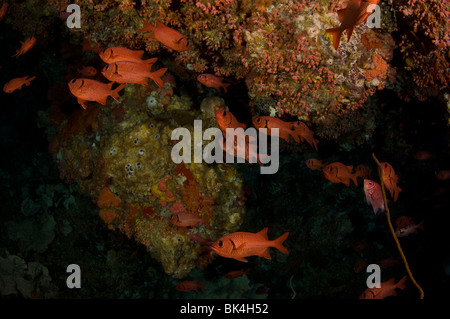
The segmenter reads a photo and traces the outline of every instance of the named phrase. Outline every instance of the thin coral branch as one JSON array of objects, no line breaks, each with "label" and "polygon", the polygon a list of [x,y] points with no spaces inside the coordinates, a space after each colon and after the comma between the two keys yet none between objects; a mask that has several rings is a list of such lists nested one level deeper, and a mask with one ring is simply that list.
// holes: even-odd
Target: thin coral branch
[{"label": "thin coral branch", "polygon": [[424,299],[424,292],[420,285],[416,281],[410,269],[405,255],[403,251],[399,241],[396,235],[391,221],[390,214],[383,180],[382,175],[383,177],[383,170],[382,166],[374,154],[372,154],[373,158],[376,163],[378,167],[378,172],[380,180],[381,187],[386,213],[387,220],[388,222],[389,228],[397,246],[399,252],[401,256],[408,274],[412,282],[416,286],[420,293],[420,299]]}]

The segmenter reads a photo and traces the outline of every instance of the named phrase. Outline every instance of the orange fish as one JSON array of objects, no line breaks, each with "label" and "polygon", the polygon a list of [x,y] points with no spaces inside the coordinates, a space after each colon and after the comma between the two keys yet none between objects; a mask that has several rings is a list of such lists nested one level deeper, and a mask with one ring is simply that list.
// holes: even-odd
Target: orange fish
[{"label": "orange fish", "polygon": [[0,21],[4,18],[7,12],[9,5],[10,4],[6,2],[4,3],[3,4],[0,9]]},{"label": "orange fish", "polygon": [[226,128],[239,128],[239,127],[245,130],[247,126],[246,124],[238,122],[234,115],[230,112],[225,110],[216,110],[215,113],[216,121],[219,127],[225,136],[226,130]]},{"label": "orange fish", "polygon": [[293,123],[293,129],[300,138],[301,141],[307,141],[310,145],[312,147],[317,151],[318,151],[317,143],[319,142],[318,140],[313,138],[314,132],[307,127],[306,124],[300,121],[298,121]]},{"label": "orange fish", "polygon": [[441,170],[437,172],[436,173],[435,178],[439,180],[445,181],[450,179],[450,169],[446,169],[448,170]]},{"label": "orange fish", "polygon": [[324,163],[323,165],[322,160],[320,160],[313,158],[311,158],[307,160],[306,159],[305,163],[308,168],[312,170],[322,170],[323,166],[324,168]]},{"label": "orange fish", "polygon": [[189,238],[196,243],[203,246],[210,246],[213,242],[210,238],[206,239],[198,235],[192,233],[188,235]]},{"label": "orange fish", "polygon": [[11,80],[4,85],[3,90],[6,93],[12,93],[13,91],[21,89],[23,85],[29,86],[31,81],[35,79],[36,78],[35,76],[31,77],[27,76],[19,78],[15,78]]},{"label": "orange fish", "polygon": [[245,269],[247,270],[241,269],[242,270],[231,271],[224,275],[225,278],[232,279],[240,277],[244,275],[245,274],[249,274],[250,268]]},{"label": "orange fish", "polygon": [[97,74],[97,70],[94,67],[90,66],[82,66],[82,68],[77,70],[77,76],[86,77],[92,77],[96,75]]},{"label": "orange fish", "polygon": [[363,179],[370,178],[371,176],[371,170],[368,166],[361,164],[355,168],[356,175],[361,178]]},{"label": "orange fish", "polygon": [[271,135],[271,128],[279,128],[279,137],[283,139],[289,143],[289,136],[292,136],[297,143],[301,142],[300,141],[298,135],[294,130],[294,124],[291,122],[285,122],[278,118],[270,116],[264,116],[260,117],[257,117],[252,120],[254,127],[258,129],[263,128],[268,128],[268,134]]},{"label": "orange fish", "polygon": [[222,149],[226,153],[237,158],[241,158],[240,155],[244,153],[244,160],[252,164],[254,163],[254,160],[250,161],[250,159],[256,159],[261,166],[265,165],[261,161],[262,158],[265,158],[265,162],[268,162],[268,154],[257,154],[256,147],[250,148],[249,140],[253,137],[244,135],[245,137],[244,143],[239,143],[237,140],[238,136],[237,135],[233,145],[233,151],[228,153],[226,143],[226,139],[221,140],[223,142],[218,144]]},{"label": "orange fish", "polygon": [[350,178],[354,183],[357,187],[357,175],[352,173],[353,166],[346,166],[339,162],[334,162],[327,165],[323,168],[323,171],[325,178],[334,183],[338,183],[340,182],[346,185],[346,186],[350,186]]},{"label": "orange fish", "polygon": [[77,97],[78,102],[85,110],[86,108],[85,101],[95,101],[105,105],[108,96],[112,96],[117,102],[119,96],[118,92],[124,88],[125,84],[120,85],[116,89],[112,90],[112,86],[114,82],[108,84],[100,82],[95,80],[83,78],[77,79],[72,79],[68,84],[70,90],[73,95]]},{"label": "orange fish", "polygon": [[392,278],[387,281],[381,283],[381,288],[368,288],[361,294],[360,299],[383,299],[387,297],[393,296],[397,296],[396,288],[397,289],[405,290],[406,286],[404,284],[407,279],[407,276],[404,276],[400,281],[395,284],[395,280],[396,279]]},{"label": "orange fish", "polygon": [[401,216],[396,219],[396,229],[395,234],[396,232],[397,237],[404,237],[413,234],[417,234],[419,229],[424,230],[423,226],[424,222],[425,221],[421,221],[418,225],[413,221],[411,217],[403,216]]},{"label": "orange fish", "polygon": [[374,214],[378,214],[378,211],[383,212],[385,211],[385,209],[383,197],[381,189],[381,186],[377,183],[368,179],[364,179],[364,190],[366,197],[367,204],[370,204],[373,208]]},{"label": "orange fish", "polygon": [[224,78],[218,77],[212,74],[208,74],[204,73],[206,74],[201,74],[197,76],[197,80],[205,86],[214,88],[219,92],[220,92],[220,88],[223,88],[226,93],[227,91],[227,87],[231,85],[230,83],[225,83],[223,82]]},{"label": "orange fish", "polygon": [[151,32],[153,33],[147,37],[158,41],[167,47],[176,51],[185,51],[189,49],[189,45],[188,41],[182,34],[175,30],[166,26],[162,23],[160,21],[156,21],[156,27],[154,27],[148,23],[144,21],[144,28],[137,31],[142,32]]},{"label": "orange fish", "polygon": [[383,168],[383,172],[382,176],[384,185],[385,185],[386,189],[388,189],[391,195],[394,199],[394,202],[396,202],[398,198],[398,196],[402,189],[401,188],[397,186],[398,181],[398,177],[390,164],[386,162],[382,162],[384,163],[379,163],[381,164]]},{"label": "orange fish", "polygon": [[16,50],[16,53],[11,57],[16,57],[17,59],[20,55],[24,54],[30,50],[36,43],[36,39],[33,35],[33,37],[29,38],[23,42],[21,40],[20,42],[22,45],[20,49]]},{"label": "orange fish", "polygon": [[325,31],[333,37],[333,47],[337,50],[339,46],[341,37],[343,32],[346,31],[347,35],[347,41],[350,41],[351,36],[355,27],[360,24],[367,21],[367,19],[373,12],[372,6],[378,4],[380,0],[349,0],[345,9],[338,10],[338,18],[341,23],[340,27],[328,29]]},{"label": "orange fish", "polygon": [[194,281],[184,281],[179,283],[175,288],[176,290],[184,292],[194,291],[195,290],[197,292],[199,288],[203,290],[205,290],[204,286],[205,282],[203,282],[199,284],[197,279]]},{"label": "orange fish", "polygon": [[100,58],[106,63],[109,64],[120,61],[127,61],[139,63],[147,63],[152,64],[156,62],[158,58],[154,58],[146,60],[142,60],[142,57],[145,51],[141,50],[133,50],[123,47],[112,47],[106,49],[99,53]]},{"label": "orange fish", "polygon": [[266,258],[271,259],[269,248],[272,247],[276,248],[286,254],[290,252],[282,245],[290,233],[287,232],[274,240],[268,240],[267,233],[268,228],[267,227],[257,233],[241,232],[237,232],[226,235],[218,240],[211,246],[212,250],[222,257],[233,258],[239,261],[246,262],[249,261],[243,257],[254,256],[254,255]]},{"label": "orange fish", "polygon": [[134,83],[146,86],[148,85],[148,78],[152,79],[159,87],[163,87],[164,83],[161,77],[164,75],[168,68],[163,68],[158,70],[154,72],[150,72],[152,64],[148,63],[139,63],[127,61],[119,61],[107,65],[103,68],[102,73],[108,80],[119,83]]},{"label": "orange fish", "polygon": [[210,228],[209,224],[203,219],[198,216],[198,214],[189,213],[185,212],[180,212],[176,213],[173,213],[169,218],[169,222],[174,225],[176,226],[183,227],[197,227],[199,223],[203,223],[206,227]]}]

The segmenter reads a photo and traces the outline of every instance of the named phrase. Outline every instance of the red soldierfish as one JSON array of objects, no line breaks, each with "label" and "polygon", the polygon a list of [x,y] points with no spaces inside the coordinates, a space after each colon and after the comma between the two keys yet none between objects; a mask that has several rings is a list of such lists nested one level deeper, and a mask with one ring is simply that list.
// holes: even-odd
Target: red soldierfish
[{"label": "red soldierfish", "polygon": [[153,32],[147,37],[158,41],[167,47],[176,51],[185,51],[189,49],[189,44],[186,38],[182,34],[175,30],[166,26],[162,23],[160,21],[156,21],[156,27],[155,27],[144,21],[144,28],[137,31],[142,32]]},{"label": "red soldierfish", "polygon": [[100,82],[95,80],[82,78],[72,80],[68,83],[70,91],[73,95],[77,97],[78,102],[85,110],[86,108],[85,101],[95,101],[104,105],[106,104],[107,97],[111,96],[117,101],[119,96],[118,92],[124,88],[125,84],[120,85],[116,89],[112,89],[113,82],[108,84]]},{"label": "red soldierfish", "polygon": [[224,78],[218,77],[212,74],[208,74],[204,73],[206,74],[201,74],[197,76],[197,80],[205,86],[214,88],[219,92],[220,92],[220,88],[223,88],[226,93],[227,91],[227,87],[231,85],[230,83],[225,83],[223,82]]},{"label": "red soldierfish", "polygon": [[398,196],[402,189],[397,185],[398,181],[398,177],[395,172],[393,168],[389,163],[385,162],[381,163],[380,163],[383,169],[383,175],[382,173],[383,182],[385,186],[389,191],[391,195],[394,199],[394,202],[396,202],[398,198]]},{"label": "red soldierfish", "polygon": [[366,179],[364,179],[364,190],[366,197],[367,204],[370,204],[373,208],[374,214],[378,214],[378,211],[383,212],[385,211],[385,209],[383,197],[380,185],[377,183],[373,181]]},{"label": "red soldierfish", "polygon": [[274,240],[268,240],[267,233],[268,228],[267,227],[257,233],[239,232],[232,233],[224,236],[218,240],[211,246],[212,250],[222,257],[233,258],[239,261],[248,262],[248,260],[244,257],[253,256],[255,255],[266,258],[271,259],[269,248],[272,247],[276,248],[286,254],[290,253],[283,245],[283,243],[289,235],[289,231]]},{"label": "red soldierfish", "polygon": [[120,61],[109,64],[103,68],[102,73],[108,80],[119,83],[133,83],[148,86],[148,78],[152,79],[159,87],[163,87],[164,83],[161,77],[162,77],[167,70],[167,68],[163,68],[158,70],[154,72],[148,72],[153,64],[145,63],[147,64],[127,61]]},{"label": "red soldierfish", "polygon": [[21,55],[29,51],[36,43],[36,39],[34,36],[29,38],[24,42],[20,41],[22,45],[20,49],[16,50],[16,53],[11,57],[15,57],[17,58]]},{"label": "red soldierfish", "polygon": [[403,216],[401,216],[396,219],[395,224],[396,222],[396,229],[395,234],[396,232],[397,237],[404,237],[413,234],[417,234],[419,229],[424,230],[423,226],[424,222],[423,220],[418,224],[417,224],[413,221],[411,217]]},{"label": "red soldierfish", "polygon": [[375,288],[368,288],[361,294],[360,299],[383,299],[387,297],[393,296],[397,296],[396,288],[397,289],[405,290],[406,286],[404,284],[407,279],[407,276],[404,276],[400,281],[395,284],[395,280],[396,279],[392,278],[387,281],[380,283],[381,287],[379,288],[373,287]]},{"label": "red soldierfish", "polygon": [[254,127],[258,129],[263,128],[267,128],[268,130],[267,134],[271,136],[271,128],[279,128],[279,137],[285,140],[285,141],[289,142],[289,136],[292,136],[297,143],[301,142],[300,141],[298,135],[294,130],[294,126],[292,122],[286,122],[278,118],[270,116],[264,116],[260,117],[257,117],[252,120]]},{"label": "red soldierfish", "polygon": [[15,78],[11,80],[4,85],[3,90],[6,93],[11,93],[16,90],[20,90],[21,89],[23,85],[29,86],[31,81],[35,79],[37,77],[33,76],[34,77],[24,76],[26,77],[16,78]]},{"label": "red soldierfish", "polygon": [[203,282],[199,284],[197,279],[194,281],[184,281],[179,283],[175,288],[175,289],[179,291],[185,292],[194,291],[192,290],[198,291],[199,288],[203,290],[205,290],[204,286],[205,282]]},{"label": "red soldierfish", "polygon": [[324,177],[328,180],[334,183],[342,183],[346,185],[346,186],[350,186],[350,180],[352,180],[357,187],[357,177],[356,173],[352,175],[353,166],[347,166],[339,162],[334,162],[327,165],[323,168]]},{"label": "red soldierfish", "polygon": [[150,63],[152,64],[156,62],[158,58],[154,58],[146,60],[142,60],[142,57],[145,51],[141,50],[133,50],[123,47],[112,47],[106,49],[99,53],[100,58],[106,63],[108,64],[120,61],[127,61],[139,63]]},{"label": "red soldierfish", "polygon": [[216,121],[224,135],[226,135],[226,128],[239,128],[239,127],[245,130],[247,126],[246,124],[238,122],[236,118],[231,112],[224,110],[216,110],[215,113]]},{"label": "red soldierfish", "polygon": [[203,219],[198,216],[198,214],[189,213],[185,212],[180,212],[176,213],[173,213],[169,218],[169,222],[174,225],[176,226],[183,227],[197,227],[199,223],[203,223],[206,227],[210,228],[209,224]]},{"label": "red soldierfish", "polygon": [[346,31],[347,35],[347,41],[350,41],[351,36],[355,27],[360,24],[366,21],[368,17],[372,14],[373,10],[373,5],[377,5],[379,2],[379,0],[349,0],[345,9],[338,10],[338,18],[341,23],[340,27],[328,29],[325,31],[333,36],[333,45],[336,50],[338,49],[341,37],[343,32]]}]

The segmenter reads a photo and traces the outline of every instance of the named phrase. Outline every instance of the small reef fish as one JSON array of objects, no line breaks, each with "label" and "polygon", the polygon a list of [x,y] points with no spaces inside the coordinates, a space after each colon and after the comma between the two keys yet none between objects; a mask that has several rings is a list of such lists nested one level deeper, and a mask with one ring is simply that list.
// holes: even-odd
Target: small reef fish
[{"label": "small reef fish", "polygon": [[224,79],[220,77],[218,77],[212,74],[210,74],[204,73],[206,74],[201,74],[197,76],[197,80],[205,86],[215,88],[219,93],[222,87],[227,94],[227,87],[231,85],[230,83],[223,83]]},{"label": "small reef fish", "polygon": [[203,246],[212,246],[210,245],[214,242],[210,239],[206,239],[198,235],[192,233],[188,235],[189,238],[196,243]]},{"label": "small reef fish", "polygon": [[195,281],[184,281],[179,283],[175,288],[177,290],[183,292],[195,291],[197,292],[199,288],[203,290],[205,290],[204,286],[205,282],[199,283],[198,284],[198,280],[193,280]]},{"label": "small reef fish", "polygon": [[384,201],[381,189],[381,186],[377,183],[373,181],[368,179],[364,179],[364,190],[366,197],[367,204],[371,205],[373,209],[375,216],[380,210],[380,212],[384,212],[385,210]]},{"label": "small reef fish", "polygon": [[237,232],[226,235],[219,239],[211,246],[212,250],[222,257],[231,258],[244,262],[249,262],[245,257],[254,256],[258,256],[271,259],[269,248],[273,247],[288,255],[289,251],[283,246],[283,243],[289,235],[288,231],[275,240],[268,240],[267,233],[268,229],[267,227],[257,233],[243,232]]},{"label": "small reef fish", "polygon": [[210,228],[209,224],[203,219],[198,216],[198,214],[189,213],[185,212],[181,212],[177,213],[173,213],[169,218],[169,222],[174,225],[176,226],[183,227],[197,227],[199,223],[203,223],[206,227]]},{"label": "small reef fish", "polygon": [[418,225],[413,221],[411,217],[403,216],[401,216],[396,219],[396,229],[395,234],[396,232],[397,237],[404,237],[413,234],[417,234],[419,229],[424,230],[423,226],[424,222],[425,221],[421,221]]},{"label": "small reef fish", "polygon": [[256,159],[259,164],[263,166],[261,159],[264,158],[266,163],[269,161],[268,158],[269,156],[266,154],[258,154],[255,148],[250,148],[249,142],[251,137],[246,135],[244,143],[239,143],[236,138],[233,144],[233,153],[227,152],[226,139],[224,139],[218,145],[222,150],[224,152],[234,157],[240,158],[239,154],[244,154],[244,160],[252,164],[254,163],[249,160],[252,158]]},{"label": "small reef fish", "polygon": [[119,83],[133,83],[148,86],[148,78],[152,79],[159,87],[163,87],[164,83],[161,77],[164,75],[168,68],[163,68],[158,70],[154,72],[149,72],[152,64],[148,63],[139,63],[127,61],[119,61],[107,65],[103,68],[102,73],[108,80]]},{"label": "small reef fish", "polygon": [[350,41],[351,36],[355,27],[360,24],[366,21],[369,16],[373,13],[373,10],[370,10],[369,6],[378,4],[380,0],[349,0],[345,9],[338,10],[338,17],[341,24],[339,27],[328,29],[325,31],[329,34],[333,36],[333,47],[337,50],[339,46],[341,37],[343,32],[346,31],[347,35],[347,41]]},{"label": "small reef fish", "polygon": [[0,21],[5,17],[9,6],[9,3],[5,2],[6,3],[3,3],[0,9]]},{"label": "small reef fish", "polygon": [[239,128],[239,127],[245,130],[247,126],[246,124],[238,122],[238,121],[234,115],[230,112],[225,110],[217,110],[216,109],[215,114],[216,121],[223,134],[226,135],[226,128]]},{"label": "small reef fish", "polygon": [[322,160],[320,160],[313,158],[311,158],[307,160],[306,159],[305,163],[308,168],[312,170],[322,170],[324,166],[324,163],[323,165]]},{"label": "small reef fish", "polygon": [[76,97],[79,104],[85,109],[86,109],[85,101],[95,101],[104,105],[106,104],[107,97],[110,96],[117,100],[119,96],[118,92],[124,88],[125,84],[119,86],[113,90],[112,86],[114,82],[108,84],[100,82],[95,80],[83,78],[77,79],[72,79],[68,84],[70,90],[72,94]]},{"label": "small reef fish", "polygon": [[116,62],[123,61],[127,61],[139,63],[143,63],[154,64],[159,58],[153,58],[146,60],[142,60],[142,57],[145,51],[141,50],[133,50],[123,47],[112,47],[104,50],[99,53],[100,58],[106,63],[109,64]]},{"label": "small reef fish", "polygon": [[168,27],[159,21],[156,21],[156,27],[155,27],[144,21],[144,28],[137,31],[142,32],[153,32],[147,37],[158,41],[167,47],[173,50],[178,51],[185,51],[189,49],[189,43],[187,39],[183,35],[177,31],[173,29]]},{"label": "small reef fish", "polygon": [[390,164],[386,162],[381,162],[383,163],[380,163],[383,168],[383,172],[382,176],[384,185],[385,185],[386,189],[388,189],[391,195],[394,199],[394,202],[396,202],[398,198],[398,196],[402,189],[401,188],[397,186],[398,181],[398,177],[395,172],[393,168]]},{"label": "small reef fish", "polygon": [[360,164],[355,168],[355,172],[357,176],[363,179],[366,179],[371,177],[372,170],[367,166],[362,164]]},{"label": "small reef fish", "polygon": [[446,169],[448,170],[441,170],[436,173],[435,178],[439,180],[445,181],[450,179],[450,169]]},{"label": "small reef fish", "polygon": [[78,68],[77,73],[78,71],[77,76],[86,77],[92,77],[96,75],[97,73],[97,71],[94,67],[90,66],[81,66],[83,67],[79,69]]},{"label": "small reef fish", "polygon": [[20,42],[22,45],[20,49],[16,50],[16,53],[11,57],[15,57],[17,58],[21,55],[26,53],[27,52],[32,48],[33,48],[36,43],[36,38],[33,36],[24,41],[25,42],[20,41]]},{"label": "small reef fish", "polygon": [[342,183],[346,185],[346,186],[350,186],[350,180],[354,181],[355,186],[357,186],[357,174],[352,174],[353,166],[347,166],[339,162],[334,162],[327,165],[323,168],[324,177],[328,180],[334,183]]},{"label": "small reef fish", "polygon": [[298,122],[294,122],[293,127],[294,130],[300,138],[301,141],[306,141],[311,145],[309,146],[313,147],[317,152],[318,150],[317,144],[319,141],[313,137],[314,133],[313,131],[308,128],[306,124],[300,121],[296,121]]},{"label": "small reef fish", "polygon": [[242,270],[231,271],[224,275],[225,278],[232,279],[240,277],[244,275],[245,274],[249,274],[250,268],[245,269],[247,270],[241,269]]},{"label": "small reef fish", "polygon": [[379,288],[367,288],[361,295],[358,299],[383,299],[387,297],[393,296],[397,296],[396,289],[404,290],[406,288],[405,283],[407,279],[407,276],[404,276],[400,281],[395,284],[395,280],[394,277],[380,284],[382,286]]},{"label": "small reef fish", "polygon": [[252,120],[254,127],[258,129],[263,128],[268,128],[268,135],[271,135],[271,128],[279,128],[279,137],[283,139],[288,142],[290,141],[289,136],[292,136],[297,143],[301,142],[300,141],[298,135],[294,130],[294,126],[292,122],[286,122],[278,118],[270,116],[264,116],[260,117],[257,117]]},{"label": "small reef fish", "polygon": [[31,81],[35,79],[36,78],[35,76],[31,77],[27,76],[19,78],[15,78],[11,80],[4,85],[3,90],[6,93],[11,93],[16,90],[20,90],[21,89],[23,85],[29,86]]}]

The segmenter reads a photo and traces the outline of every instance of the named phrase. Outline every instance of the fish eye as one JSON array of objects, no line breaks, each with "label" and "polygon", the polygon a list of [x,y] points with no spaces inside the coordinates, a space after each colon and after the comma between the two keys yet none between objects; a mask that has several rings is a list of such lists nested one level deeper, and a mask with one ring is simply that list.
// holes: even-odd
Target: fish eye
[{"label": "fish eye", "polygon": [[189,41],[186,41],[186,46],[189,47]]},{"label": "fish eye", "polygon": [[105,70],[108,70],[109,66],[109,64],[105,66]]},{"label": "fish eye", "polygon": [[227,113],[226,109],[223,113],[223,115],[226,115]]},{"label": "fish eye", "polygon": [[219,248],[220,247],[223,247],[223,242],[221,239],[218,243]]},{"label": "fish eye", "polygon": [[76,81],[76,79],[72,79],[71,82],[73,85]]},{"label": "fish eye", "polygon": [[257,122],[259,123],[261,119],[259,118],[257,118],[256,121]]}]

